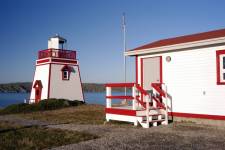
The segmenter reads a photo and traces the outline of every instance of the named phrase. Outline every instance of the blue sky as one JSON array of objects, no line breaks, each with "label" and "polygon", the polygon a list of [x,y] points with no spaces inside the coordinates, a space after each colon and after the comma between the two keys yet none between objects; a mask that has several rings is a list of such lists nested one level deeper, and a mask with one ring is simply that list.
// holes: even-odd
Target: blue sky
[{"label": "blue sky", "polygon": [[[34,73],[35,61],[37,57],[37,51],[43,49],[47,48],[47,39],[57,33],[64,37],[68,40],[68,49],[77,49],[81,72],[83,82],[95,82],[99,83],[112,82],[123,82],[123,59],[122,30],[121,25],[122,13],[126,11],[127,33],[127,47],[130,49],[159,39],[206,31],[211,30],[225,28],[225,1],[221,0],[189,0],[185,1],[177,0],[0,0],[0,45],[0,83],[31,81]],[[134,58],[128,58],[127,73],[127,77],[129,81],[134,81],[135,74],[134,71]]]}]

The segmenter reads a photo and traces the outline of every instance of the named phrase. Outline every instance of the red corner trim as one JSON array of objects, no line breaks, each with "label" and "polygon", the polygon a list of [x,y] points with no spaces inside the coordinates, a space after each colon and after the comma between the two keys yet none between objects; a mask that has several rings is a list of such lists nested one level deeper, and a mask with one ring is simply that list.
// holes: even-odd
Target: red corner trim
[{"label": "red corner trim", "polygon": [[123,115],[132,116],[136,116],[136,111],[134,110],[123,109],[109,108],[105,108],[105,113],[108,114],[112,114]]},{"label": "red corner trim", "polygon": [[50,93],[50,87],[51,83],[50,85],[51,79],[51,64],[49,64],[49,70],[48,83],[48,92],[47,99],[49,99]]},{"label": "red corner trim", "polygon": [[36,66],[35,69],[33,77],[32,85],[30,94],[29,98],[31,98],[31,95],[33,88],[32,88],[34,84],[34,82],[36,71]]},{"label": "red corner trim", "polygon": [[195,114],[187,113],[173,112],[169,112],[170,117],[171,116],[180,117],[195,118],[205,119],[220,120],[225,120],[225,116],[217,115],[202,114]]},{"label": "red corner trim", "polygon": [[[77,60],[72,60],[58,59],[51,59],[52,64],[53,63],[64,63],[77,64]],[[38,60],[37,63],[37,65],[39,65],[43,63],[47,63],[50,62],[50,59],[48,58],[46,59]]]},{"label": "red corner trim", "polygon": [[163,83],[163,67],[162,60],[162,56],[160,56],[160,82]]},{"label": "red corner trim", "polygon": [[41,60],[38,60],[37,63],[38,64],[50,62],[50,59],[45,59]]},{"label": "red corner trim", "polygon": [[[141,58],[141,87],[143,87],[143,58]],[[141,94],[141,99],[143,103],[143,98],[144,96],[145,95]]]},{"label": "red corner trim", "polygon": [[77,61],[75,60],[70,60],[56,59],[52,59],[52,62],[56,62],[67,63],[77,64]]},{"label": "red corner trim", "polygon": [[141,87],[143,87],[143,58],[141,58]]},{"label": "red corner trim", "polygon": [[83,90],[82,82],[80,72],[79,66],[77,66],[78,68],[79,76],[80,80],[80,84],[83,98],[84,103],[85,101]]},{"label": "red corner trim", "polygon": [[136,84],[138,84],[138,56],[136,54],[135,59],[135,65],[136,79]]}]

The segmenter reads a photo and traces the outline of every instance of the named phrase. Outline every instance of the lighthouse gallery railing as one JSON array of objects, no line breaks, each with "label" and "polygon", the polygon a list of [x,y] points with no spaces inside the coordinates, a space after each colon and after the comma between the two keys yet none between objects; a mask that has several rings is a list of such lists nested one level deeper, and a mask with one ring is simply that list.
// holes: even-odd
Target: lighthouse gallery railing
[{"label": "lighthouse gallery railing", "polygon": [[76,59],[76,51],[69,50],[59,49],[45,49],[47,50],[42,50],[38,52],[38,59],[41,59],[49,57],[59,58],[72,59]]}]

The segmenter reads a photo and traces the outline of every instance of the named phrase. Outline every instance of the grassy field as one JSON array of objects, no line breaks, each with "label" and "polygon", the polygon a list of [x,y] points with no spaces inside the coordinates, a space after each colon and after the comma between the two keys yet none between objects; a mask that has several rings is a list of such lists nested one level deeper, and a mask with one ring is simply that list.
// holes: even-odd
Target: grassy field
[{"label": "grassy field", "polygon": [[50,148],[68,144],[75,143],[88,140],[97,138],[97,136],[88,133],[75,131],[70,131],[57,129],[53,129],[41,127],[34,126],[26,127],[17,125],[7,122],[0,122],[0,149],[37,149]]},{"label": "grassy field", "polygon": [[[75,143],[92,139],[98,138],[96,135],[81,131],[72,131],[56,129],[39,126],[22,126],[12,122],[0,121],[0,149],[38,149],[49,148]],[[16,116],[20,118],[24,118],[30,120],[35,120],[46,121],[50,123],[57,124],[65,123],[82,124],[104,124],[104,106],[98,105],[89,105],[83,104],[83,105],[61,108],[54,110],[45,110],[29,112],[24,113],[20,111],[15,114],[14,109],[7,109],[9,113],[12,112],[14,116]],[[7,115],[2,115],[7,117]]]},{"label": "grassy field", "polygon": [[23,113],[28,113],[38,111],[55,110],[62,108],[78,106],[78,105],[82,105],[85,103],[78,101],[71,101],[63,99],[46,99],[48,100],[43,100],[38,103],[29,104],[25,103],[13,104],[6,107],[2,109],[0,109],[0,115],[12,114]]},{"label": "grassy field", "polygon": [[56,110],[42,111],[28,113],[24,113],[16,114],[19,116],[23,118],[29,119],[46,121],[54,123],[65,123],[84,124],[103,124],[104,122],[105,115],[104,113],[104,109],[105,107],[101,105],[84,105],[86,104],[74,107],[64,108]]},{"label": "grassy field", "polygon": [[[120,122],[112,122],[104,124],[105,121],[104,106],[98,105],[88,105],[84,104],[79,106],[62,108],[56,110],[38,111],[26,113],[19,113],[11,115],[0,115],[0,117],[10,120],[10,123],[6,122],[0,123],[0,149],[38,149],[56,147],[56,150],[67,149],[91,149],[95,150],[104,149],[161,149],[198,149],[202,150],[209,149],[224,149],[225,137],[225,130],[216,126],[200,125],[190,122],[174,122],[166,126],[153,127],[148,129],[144,129],[141,127],[134,127],[133,124],[128,124]],[[35,122],[36,120],[46,121],[47,124],[44,128],[42,125],[36,126],[25,125],[29,127],[19,126],[12,123],[17,120],[23,121],[27,120]],[[57,147],[61,145],[66,145],[62,147]],[[85,142],[79,142],[81,141],[87,141]]]}]

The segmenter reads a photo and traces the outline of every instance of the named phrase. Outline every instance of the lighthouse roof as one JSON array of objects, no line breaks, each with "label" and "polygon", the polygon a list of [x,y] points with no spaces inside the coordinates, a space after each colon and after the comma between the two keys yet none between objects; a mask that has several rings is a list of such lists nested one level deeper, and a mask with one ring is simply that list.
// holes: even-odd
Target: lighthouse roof
[{"label": "lighthouse roof", "polygon": [[57,34],[56,35],[48,39],[50,40],[52,38],[58,38],[61,43],[62,41],[65,42],[68,41],[66,39],[62,37]]}]

